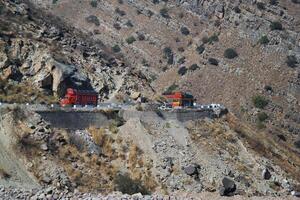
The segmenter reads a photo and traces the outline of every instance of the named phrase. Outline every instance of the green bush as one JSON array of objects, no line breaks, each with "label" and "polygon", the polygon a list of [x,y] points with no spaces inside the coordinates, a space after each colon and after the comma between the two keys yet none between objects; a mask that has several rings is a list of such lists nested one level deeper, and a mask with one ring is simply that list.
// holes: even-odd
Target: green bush
[{"label": "green bush", "polygon": [[241,11],[239,7],[237,6],[236,6],[232,9],[237,13],[241,13]]},{"label": "green bush", "polygon": [[90,3],[90,5],[94,8],[98,7],[97,6],[97,0],[92,0]]},{"label": "green bush", "polygon": [[52,4],[56,4],[59,0],[52,0]]},{"label": "green bush", "polygon": [[224,57],[229,58],[227,59],[232,59],[238,56],[237,51],[236,53],[235,49],[229,48],[225,50],[224,53]]},{"label": "green bush", "polygon": [[300,0],[291,0],[292,2],[296,4],[300,4]]},{"label": "green bush", "polygon": [[219,40],[218,35],[216,34],[214,34],[208,38],[208,43],[211,44],[214,42],[220,41]]},{"label": "green bush", "polygon": [[200,68],[199,67],[197,64],[192,64],[189,68],[189,70],[194,71]]},{"label": "green bush", "polygon": [[117,7],[115,10],[115,14],[116,13],[121,16],[125,16],[126,14],[126,12]]},{"label": "green bush", "polygon": [[262,109],[266,107],[267,106],[269,102],[265,97],[258,95],[256,97],[255,95],[252,99],[252,101],[255,107],[258,108]]},{"label": "green bush", "polygon": [[202,54],[205,50],[205,49],[204,45],[201,45],[197,47],[196,50],[198,53],[198,54]]},{"label": "green bush", "polygon": [[165,47],[163,50],[164,55],[167,57],[168,57],[173,54],[172,49],[169,47]]},{"label": "green bush", "polygon": [[283,30],[283,28],[282,24],[278,21],[273,21],[275,22],[271,22],[270,27],[271,30]]},{"label": "green bush", "polygon": [[178,74],[182,76],[186,74],[187,70],[188,69],[184,66],[182,67],[180,67],[178,71]]},{"label": "green bush", "polygon": [[96,25],[97,26],[101,25],[100,24],[100,22],[97,16],[93,15],[89,15],[91,16],[86,17],[86,21],[89,23],[92,23]]},{"label": "green bush", "polygon": [[166,89],[165,93],[171,93],[175,91],[179,86],[173,83],[173,84]]},{"label": "green bush", "polygon": [[278,4],[278,0],[270,0],[269,4],[270,3],[272,5],[277,5]]},{"label": "green bush", "polygon": [[167,8],[163,8],[161,9],[160,10],[160,15],[165,18],[170,18],[169,14],[168,13],[168,9]]},{"label": "green bush", "polygon": [[118,191],[123,192],[121,193],[132,195],[132,194],[141,193],[142,195],[146,195],[151,194],[141,182],[140,180],[134,180],[130,178],[129,174],[122,174],[118,173],[114,178],[115,190]]},{"label": "green bush", "polygon": [[179,58],[177,62],[178,64],[182,64],[186,62],[185,61],[186,57],[182,56],[184,57]]},{"label": "green bush", "polygon": [[258,42],[263,45],[270,43],[269,42],[269,40],[267,36],[265,35],[261,37]]},{"label": "green bush", "polygon": [[288,55],[286,59],[286,63],[289,67],[293,68],[297,67],[298,61],[297,63],[297,58],[293,55],[289,55],[289,57]]},{"label": "green bush", "polygon": [[209,64],[213,65],[218,66],[219,62],[217,59],[213,58],[209,58],[208,60]]},{"label": "green bush", "polygon": [[130,20],[128,20],[125,25],[128,27],[133,27],[134,26]]},{"label": "green bush", "polygon": [[269,118],[267,114],[264,112],[260,112],[259,114],[258,112],[257,118],[259,122],[263,122]]},{"label": "green bush", "polygon": [[117,53],[121,51],[121,47],[120,49],[119,45],[114,45],[112,48],[113,52]]},{"label": "green bush", "polygon": [[181,27],[181,29],[180,30],[183,35],[189,35],[190,33],[189,29],[186,27]]},{"label": "green bush", "polygon": [[132,36],[131,36],[127,38],[126,41],[128,44],[131,44],[135,42],[137,40]]},{"label": "green bush", "polygon": [[257,2],[257,4],[256,4],[258,9],[261,10],[265,10],[265,4],[262,2]]}]

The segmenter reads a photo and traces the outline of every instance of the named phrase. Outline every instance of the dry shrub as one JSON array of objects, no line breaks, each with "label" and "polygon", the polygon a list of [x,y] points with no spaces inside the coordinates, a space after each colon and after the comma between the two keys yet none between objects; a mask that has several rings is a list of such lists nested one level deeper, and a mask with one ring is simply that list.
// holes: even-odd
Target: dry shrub
[{"label": "dry shrub", "polygon": [[135,168],[138,162],[139,150],[139,148],[134,144],[130,146],[129,153],[128,163],[131,168],[131,169]]},{"label": "dry shrub", "polygon": [[114,122],[110,123],[109,127],[109,131],[115,134],[118,133],[119,129],[118,131],[117,122],[116,121],[112,121]]},{"label": "dry shrub", "polygon": [[114,150],[112,146],[112,145],[114,142],[114,140],[107,134],[106,133],[105,129],[101,128],[98,129],[94,127],[90,127],[88,130],[90,134],[91,134],[93,139],[95,143],[101,147],[102,151],[102,153],[109,157],[112,157],[114,154]]},{"label": "dry shrub", "polygon": [[106,140],[107,135],[105,133],[105,129],[101,128],[98,129],[94,127],[90,127],[88,130],[92,137],[94,142],[98,145],[101,146],[103,146]]}]

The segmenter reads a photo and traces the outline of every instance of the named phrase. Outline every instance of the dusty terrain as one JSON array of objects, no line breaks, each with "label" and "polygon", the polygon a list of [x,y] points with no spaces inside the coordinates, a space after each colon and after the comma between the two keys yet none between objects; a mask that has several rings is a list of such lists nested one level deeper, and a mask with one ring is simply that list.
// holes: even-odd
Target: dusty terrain
[{"label": "dusty terrain", "polygon": [[[232,199],[284,199],[291,198],[292,191],[299,192],[300,172],[300,22],[300,5],[298,0],[262,1],[227,1],[211,0],[207,1],[119,0],[106,1],[100,0],[73,1],[69,0],[24,0],[12,1],[0,0],[0,102],[15,103],[56,103],[64,94],[67,87],[82,89],[92,89],[98,92],[100,101],[120,102],[139,101],[157,102],[162,92],[180,90],[193,93],[199,103],[221,103],[229,109],[228,114],[219,119],[200,119],[182,123],[176,120],[163,119],[158,113],[145,114],[142,107],[133,108],[125,114],[122,120],[100,128],[88,127],[84,130],[65,130],[54,127],[32,111],[14,106],[8,109],[0,109],[0,186],[0,194],[4,199],[27,198],[39,199],[76,198],[142,198],[139,194],[131,197],[124,194],[143,193],[145,199],[168,196],[184,199],[192,196],[196,199],[222,199],[220,192],[230,196],[232,192],[222,191],[223,180],[228,178],[235,195]],[[125,193],[112,193],[118,191]]]}]

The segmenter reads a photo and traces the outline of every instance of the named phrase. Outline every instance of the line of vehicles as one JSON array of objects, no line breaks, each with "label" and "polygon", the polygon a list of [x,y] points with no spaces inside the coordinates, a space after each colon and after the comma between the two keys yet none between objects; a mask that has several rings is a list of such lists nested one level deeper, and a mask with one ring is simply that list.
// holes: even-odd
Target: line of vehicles
[{"label": "line of vehicles", "polygon": [[[221,108],[223,107],[219,104],[199,105],[197,105],[196,100],[193,95],[183,92],[174,92],[170,93],[164,93],[163,95],[165,99],[165,101],[158,106],[158,109],[164,110],[181,109],[210,109]],[[77,90],[72,88],[68,88],[65,95],[60,101],[60,106],[63,107],[74,107],[79,106],[84,107],[88,106],[99,107],[98,100],[98,93],[94,91],[81,90]]]}]

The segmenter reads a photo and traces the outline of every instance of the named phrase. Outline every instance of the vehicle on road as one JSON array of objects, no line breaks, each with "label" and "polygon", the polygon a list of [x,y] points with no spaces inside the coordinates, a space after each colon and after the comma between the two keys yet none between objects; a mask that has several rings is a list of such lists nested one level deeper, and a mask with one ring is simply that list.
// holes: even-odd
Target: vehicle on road
[{"label": "vehicle on road", "polygon": [[193,95],[187,93],[181,92],[176,92],[172,93],[165,93],[163,94],[166,98],[168,102],[167,105],[169,105],[173,108],[181,108],[194,107],[194,104],[195,100],[193,96]]},{"label": "vehicle on road", "polygon": [[90,90],[77,90],[72,88],[68,88],[64,98],[62,100],[61,98],[60,105],[63,107],[68,106],[79,105],[84,106],[88,105],[97,106],[98,100],[98,93],[94,91]]}]

